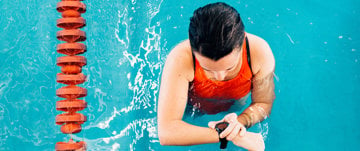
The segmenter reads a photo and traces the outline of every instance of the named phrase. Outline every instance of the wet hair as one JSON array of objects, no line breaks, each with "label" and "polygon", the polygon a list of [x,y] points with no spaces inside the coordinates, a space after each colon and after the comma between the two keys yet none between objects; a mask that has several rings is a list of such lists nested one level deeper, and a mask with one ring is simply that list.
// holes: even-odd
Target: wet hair
[{"label": "wet hair", "polygon": [[189,33],[189,37],[190,43],[192,50],[198,52],[202,55],[216,61],[232,52],[233,49],[241,46],[244,40],[244,26],[239,14],[236,9],[227,4],[222,2],[219,2],[206,5],[195,10],[192,17],[190,18]]}]

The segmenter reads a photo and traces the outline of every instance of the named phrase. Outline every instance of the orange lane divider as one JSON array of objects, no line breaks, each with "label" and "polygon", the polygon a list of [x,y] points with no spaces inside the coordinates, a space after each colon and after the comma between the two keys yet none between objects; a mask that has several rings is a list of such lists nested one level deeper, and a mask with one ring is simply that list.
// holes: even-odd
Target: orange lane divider
[{"label": "orange lane divider", "polygon": [[[63,0],[57,3],[57,11],[61,13],[63,18],[57,19],[57,27],[64,29],[59,31],[56,34],[57,39],[66,43],[59,43],[56,49],[58,53],[65,55],[61,57],[57,58],[57,65],[61,67],[61,73],[58,73],[56,78],[58,83],[61,83],[67,85],[56,90],[56,95],[65,99],[56,102],[56,109],[65,112],[55,117],[56,124],[61,125],[60,131],[65,134],[70,134],[79,133],[82,129],[82,124],[87,121],[87,116],[77,112],[86,108],[87,104],[84,100],[78,99],[87,96],[87,89],[75,85],[83,84],[86,80],[86,76],[82,73],[82,67],[86,65],[88,60],[83,56],[77,56],[86,52],[87,48],[82,42],[86,40],[86,33],[78,28],[86,26],[86,20],[80,16],[81,14],[86,12],[86,5],[79,0]],[[57,142],[55,146],[55,150],[58,151],[86,150],[86,144],[84,141],[76,142],[71,138],[68,142]]]}]

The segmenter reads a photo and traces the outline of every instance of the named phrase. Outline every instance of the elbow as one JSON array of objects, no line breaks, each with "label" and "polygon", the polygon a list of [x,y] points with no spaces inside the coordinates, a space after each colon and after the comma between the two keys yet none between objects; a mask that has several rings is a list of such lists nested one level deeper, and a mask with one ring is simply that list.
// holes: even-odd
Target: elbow
[{"label": "elbow", "polygon": [[165,125],[161,123],[159,123],[158,126],[158,135],[159,141],[161,145],[166,146],[172,145],[171,140],[174,137],[170,135],[171,133],[169,127],[169,125]]},{"label": "elbow", "polygon": [[166,146],[180,145],[179,143],[179,139],[178,127],[179,123],[176,122],[176,120],[172,121],[165,121],[167,122],[161,121],[163,122],[158,122],[158,135],[159,141],[161,145]]},{"label": "elbow", "polygon": [[172,145],[170,139],[169,135],[166,135],[167,131],[166,133],[166,130],[162,129],[160,130],[159,128],[158,133],[159,141],[162,146],[167,146]]},{"label": "elbow", "polygon": [[168,143],[168,140],[167,142],[165,137],[163,137],[159,136],[159,139],[160,145],[165,146],[171,145]]}]

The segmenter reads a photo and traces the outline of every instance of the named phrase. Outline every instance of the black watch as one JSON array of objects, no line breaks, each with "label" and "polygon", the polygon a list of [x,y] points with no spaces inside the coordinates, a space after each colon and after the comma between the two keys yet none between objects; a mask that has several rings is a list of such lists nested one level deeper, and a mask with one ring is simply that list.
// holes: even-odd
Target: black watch
[{"label": "black watch", "polygon": [[[220,133],[224,131],[227,127],[227,126],[230,124],[226,122],[222,122],[217,124],[216,123],[215,129],[218,133],[220,136]],[[219,136],[220,144],[220,149],[225,149],[227,146],[228,140],[225,138],[220,138]]]}]

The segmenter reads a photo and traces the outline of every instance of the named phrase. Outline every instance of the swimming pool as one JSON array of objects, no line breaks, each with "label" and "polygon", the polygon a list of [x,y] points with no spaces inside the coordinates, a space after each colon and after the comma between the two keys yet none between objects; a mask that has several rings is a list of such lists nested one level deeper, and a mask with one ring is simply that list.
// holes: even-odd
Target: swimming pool
[{"label": "swimming pool", "polygon": [[[359,20],[360,1],[350,0],[324,2],[319,0],[305,1],[264,1],[258,0],[248,1],[230,0],[226,2],[235,7],[240,13],[247,31],[261,36],[271,45],[276,61],[276,98],[270,119],[268,119],[268,132],[266,140],[266,150],[357,150],[360,146],[359,114],[360,104],[360,37]],[[177,1],[152,0],[140,1],[124,1],[108,0],[104,1],[86,0],[87,12],[82,16],[88,20],[85,29],[88,38],[85,42],[89,50],[84,54],[89,62],[83,69],[83,73],[88,76],[88,81],[81,86],[88,88],[88,108],[81,112],[89,117],[81,133],[74,135],[74,140],[86,140],[89,150],[210,150],[219,145],[217,144],[182,147],[161,146],[158,140],[156,126],[156,108],[160,77],[166,56],[174,45],[186,38],[189,19],[195,9],[213,1],[193,1],[189,0]],[[60,69],[56,64],[56,58],[60,56],[56,51],[56,46],[59,42],[56,38],[56,32],[61,29],[56,27],[56,20],[61,16],[55,9],[57,1],[39,0],[26,0],[10,1],[0,0],[0,114],[0,150],[54,150],[55,142],[68,140],[68,136],[60,133],[60,126],[55,125],[55,116],[61,112],[55,110],[55,102],[59,99],[54,92],[63,85],[57,84],[55,78]]]}]

